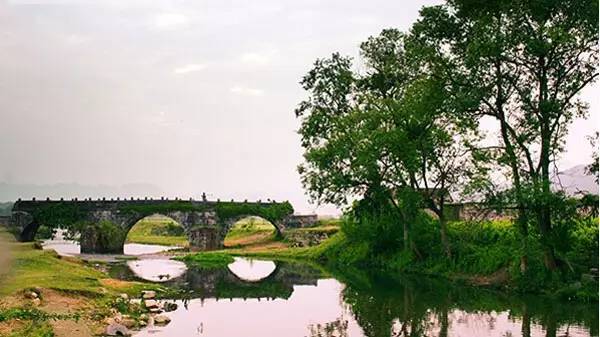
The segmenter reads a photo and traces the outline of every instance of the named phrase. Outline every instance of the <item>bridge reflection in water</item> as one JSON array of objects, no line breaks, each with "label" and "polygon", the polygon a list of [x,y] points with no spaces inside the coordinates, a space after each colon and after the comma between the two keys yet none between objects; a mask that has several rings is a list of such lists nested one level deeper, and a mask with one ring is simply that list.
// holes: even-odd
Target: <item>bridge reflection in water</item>
[{"label": "bridge reflection in water", "polygon": [[186,268],[182,262],[164,259],[146,259],[130,261],[126,264],[114,264],[110,272],[112,277],[127,280],[147,280],[155,282],[161,282],[184,293],[190,298],[201,298],[232,299],[237,298],[248,299],[252,298],[269,300],[277,298],[286,299],[290,297],[295,285],[316,285],[318,280],[322,276],[321,272],[305,265],[287,262],[277,262],[236,257],[234,262],[226,268],[210,269],[203,269],[196,267]]},{"label": "bridge reflection in water", "polygon": [[535,337],[556,336],[589,337],[598,335],[598,314],[596,304],[578,304],[537,297],[526,297],[487,290],[459,286],[440,280],[398,275],[386,275],[380,271],[370,273],[363,270],[324,270],[301,264],[277,262],[274,270],[260,280],[249,282],[232,273],[231,269],[207,270],[191,269],[179,278],[167,284],[193,292],[191,300],[181,301],[178,309],[167,314],[172,320],[168,326],[141,331],[137,336],[161,337],[166,336],[282,336],[341,337],[356,336],[381,337],[398,336],[435,337],[442,336]]}]

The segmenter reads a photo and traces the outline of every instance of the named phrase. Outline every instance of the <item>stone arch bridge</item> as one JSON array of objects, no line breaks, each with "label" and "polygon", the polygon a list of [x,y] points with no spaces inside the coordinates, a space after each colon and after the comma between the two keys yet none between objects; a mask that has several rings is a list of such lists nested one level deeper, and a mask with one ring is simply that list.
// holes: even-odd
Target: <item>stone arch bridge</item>
[{"label": "stone arch bridge", "polygon": [[232,225],[240,219],[250,216],[258,216],[271,222],[280,235],[286,228],[298,226],[299,221],[293,214],[293,208],[289,202],[249,202],[194,200],[170,199],[132,199],[64,200],[17,200],[13,207],[10,225],[20,241],[32,241],[39,227],[43,225],[54,227],[66,227],[80,233],[81,253],[122,253],[125,239],[130,229],[140,220],[152,214],[160,214],[171,218],[182,225],[189,239],[191,250],[210,250],[221,248],[226,234]]}]

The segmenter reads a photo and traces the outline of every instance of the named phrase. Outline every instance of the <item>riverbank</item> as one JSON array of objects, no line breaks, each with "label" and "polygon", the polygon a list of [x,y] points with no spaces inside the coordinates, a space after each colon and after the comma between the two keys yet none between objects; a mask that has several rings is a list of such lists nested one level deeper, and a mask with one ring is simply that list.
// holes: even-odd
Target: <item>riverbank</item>
[{"label": "riverbank", "polygon": [[414,274],[446,279],[452,282],[496,289],[507,292],[537,294],[573,301],[590,302],[598,302],[598,251],[598,218],[578,222],[569,234],[572,238],[573,245],[561,257],[565,264],[564,269],[551,273],[546,272],[543,265],[543,255],[541,246],[531,243],[529,255],[529,271],[522,275],[519,268],[520,256],[518,236],[512,223],[505,221],[491,221],[475,223],[456,222],[448,225],[450,241],[454,243],[452,260],[443,256],[436,234],[436,228],[432,228],[431,233],[421,233],[424,238],[428,240],[430,250],[417,257],[412,252],[394,251],[379,254],[374,253],[364,241],[353,241],[347,237],[343,231],[333,235],[317,245],[308,247],[270,246],[222,250],[218,254],[276,259],[289,259],[316,262],[335,268],[345,268],[350,267],[371,269],[394,273]]},{"label": "riverbank", "polygon": [[105,267],[101,262],[87,263],[77,258],[60,256],[53,251],[42,250],[33,243],[18,243],[4,228],[0,227],[0,245],[2,256],[11,256],[9,269],[0,278],[0,336],[28,336],[87,337],[104,333],[108,322],[115,314],[139,316],[143,312],[136,308],[120,304],[119,299],[125,296],[133,298],[139,297],[142,290],[153,290],[159,293],[167,293],[167,289],[159,285],[150,283],[122,281],[112,278],[104,271]]}]

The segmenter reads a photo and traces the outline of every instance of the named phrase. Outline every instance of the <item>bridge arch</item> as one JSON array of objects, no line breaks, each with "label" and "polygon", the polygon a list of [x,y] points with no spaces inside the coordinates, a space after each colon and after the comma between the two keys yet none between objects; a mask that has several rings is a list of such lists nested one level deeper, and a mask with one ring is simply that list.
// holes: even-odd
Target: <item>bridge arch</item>
[{"label": "bridge arch", "polygon": [[124,228],[129,230],[125,234],[125,239],[124,243],[144,244],[170,246],[187,247],[189,243],[186,230],[181,223],[171,217],[156,213],[142,218],[136,222],[131,227],[127,226]]},{"label": "bridge arch", "polygon": [[[257,243],[274,237],[276,238],[281,236],[284,229],[284,226],[280,223],[274,223],[262,217],[254,215],[240,215],[229,219],[228,219],[222,228],[223,242],[224,247],[237,247]],[[248,230],[247,235],[244,235],[244,228]]]}]

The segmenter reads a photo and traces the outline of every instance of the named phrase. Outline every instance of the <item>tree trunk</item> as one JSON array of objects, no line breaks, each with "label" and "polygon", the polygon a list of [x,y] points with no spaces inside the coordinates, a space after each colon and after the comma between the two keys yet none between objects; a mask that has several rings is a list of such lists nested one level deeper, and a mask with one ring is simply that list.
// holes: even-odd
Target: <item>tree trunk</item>
[{"label": "tree trunk", "polygon": [[522,204],[518,206],[517,224],[520,231],[521,237],[521,246],[520,267],[520,271],[523,276],[526,273],[528,268],[528,252],[529,248],[528,241],[528,227],[527,218],[525,212],[524,206]]},{"label": "tree trunk", "polygon": [[403,241],[404,247],[403,247],[405,251],[409,251],[411,247],[409,239],[409,233],[408,224],[405,219],[404,221],[403,219]]},{"label": "tree trunk", "polygon": [[440,227],[441,241],[447,258],[450,259],[452,258],[452,254],[450,244],[447,235],[447,228],[445,216],[442,213],[439,217]]},{"label": "tree trunk", "polygon": [[524,337],[531,337],[531,319],[528,308],[526,304],[524,304],[523,307],[522,325],[521,329],[522,335]]},{"label": "tree trunk", "polygon": [[538,208],[539,215],[538,219],[539,221],[540,231],[542,235],[542,243],[544,247],[544,262],[547,270],[556,270],[556,261],[552,242],[550,240],[552,228],[551,212],[550,207],[549,200],[551,196],[550,183],[550,175],[549,168],[550,164],[551,146],[550,116],[551,112],[548,107],[548,81],[546,67],[547,62],[545,56],[539,56],[539,67],[541,71],[539,90],[539,97],[538,106],[540,118],[540,128],[541,144],[540,153],[541,185],[542,201]]},{"label": "tree trunk", "polygon": [[519,169],[515,152],[509,136],[507,123],[502,107],[498,106],[501,129],[501,133],[510,162],[511,172],[512,170],[513,183],[516,195],[517,209],[517,224],[521,237],[521,245],[520,270],[522,274],[525,274],[528,268],[528,228],[526,212],[526,208],[523,202],[522,189]]}]

